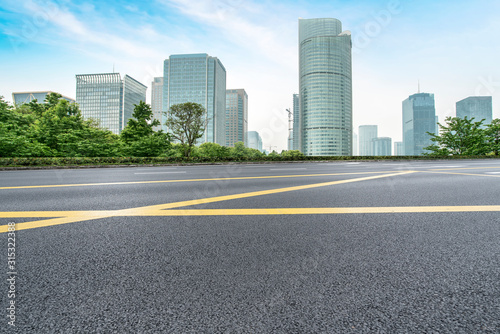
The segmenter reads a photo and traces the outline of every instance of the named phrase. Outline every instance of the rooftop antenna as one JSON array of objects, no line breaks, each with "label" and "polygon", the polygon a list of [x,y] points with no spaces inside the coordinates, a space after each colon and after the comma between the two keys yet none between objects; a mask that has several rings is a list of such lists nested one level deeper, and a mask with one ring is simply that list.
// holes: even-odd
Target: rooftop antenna
[{"label": "rooftop antenna", "polygon": [[418,93],[421,93],[420,88],[420,82],[418,79]]},{"label": "rooftop antenna", "polygon": [[115,73],[115,63],[113,63],[113,73]]}]

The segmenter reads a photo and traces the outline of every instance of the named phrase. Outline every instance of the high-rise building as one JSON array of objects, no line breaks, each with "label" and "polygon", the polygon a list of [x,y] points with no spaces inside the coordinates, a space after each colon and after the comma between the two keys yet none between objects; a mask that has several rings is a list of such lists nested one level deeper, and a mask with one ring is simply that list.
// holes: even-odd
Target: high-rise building
[{"label": "high-rise building", "polygon": [[375,154],[372,150],[372,140],[378,137],[378,125],[362,125],[358,127],[359,137],[359,156],[371,156]]},{"label": "high-rise building", "polygon": [[357,156],[359,155],[358,150],[358,136],[354,131],[353,134],[353,147],[352,154],[353,156]]},{"label": "high-rise building", "polygon": [[230,147],[234,147],[235,142],[242,142],[247,146],[248,118],[248,96],[244,89],[228,89],[226,92],[226,119],[225,123],[226,131],[226,139],[225,146]]},{"label": "high-rise building", "polygon": [[131,118],[136,104],[142,101],[146,101],[146,93],[147,87],[131,77],[127,75],[122,79],[119,73],[103,73],[101,74],[88,74],[76,75],[76,102],[79,106],[83,117],[87,119],[92,118],[98,120],[101,127],[106,128],[116,134],[120,133],[126,125],[129,118]]},{"label": "high-rise building", "polygon": [[332,18],[320,18],[316,19],[299,19],[299,91],[300,109],[299,113],[300,133],[300,150],[306,155],[352,155],[352,86],[351,53],[352,45],[350,31],[342,32],[342,26],[339,20]]},{"label": "high-rise building", "polygon": [[206,119],[207,125],[203,137],[198,140],[198,144],[205,142],[213,142],[222,145],[226,145],[226,70],[218,58],[209,56],[206,54],[184,54],[180,55],[172,55],[164,61],[163,105],[164,112],[168,114],[170,107],[175,104],[190,102],[201,104],[206,109]]},{"label": "high-rise building", "polygon": [[[34,91],[32,92],[13,92],[12,95],[14,105],[21,105],[27,103],[29,103],[36,99],[37,103],[44,104],[45,102],[45,98],[51,93],[56,93],[52,91]],[[61,100],[62,99],[66,100],[71,103],[77,102],[73,99],[65,96],[61,96]]]},{"label": "high-rise building", "polygon": [[260,135],[257,131],[249,131],[248,134],[248,147],[251,148],[259,150],[261,152],[263,152],[263,146],[262,139]]},{"label": "high-rise building", "polygon": [[403,146],[403,142],[394,142],[394,155],[397,156],[403,156],[404,154]]},{"label": "high-rise building", "polygon": [[155,77],[151,84],[151,107],[153,114],[153,118],[158,120],[161,124],[153,130],[157,131],[161,129],[166,120],[163,116],[163,106],[162,108],[163,100],[163,77]]},{"label": "high-rise building", "polygon": [[436,129],[436,118],[435,111],[434,94],[424,93],[418,93],[410,96],[402,102],[403,116],[403,143],[405,155],[420,155],[425,152],[424,148],[433,144],[432,143],[431,138],[427,132],[435,133]]},{"label": "high-rise building", "polygon": [[373,156],[391,156],[392,154],[392,139],[388,137],[378,137],[373,139],[372,138],[371,144],[372,148]]},{"label": "high-rise building", "polygon": [[300,150],[300,119],[299,112],[300,114],[299,98],[299,94],[293,94],[293,116],[292,137],[293,144],[292,146],[293,150]]},{"label": "high-rise building", "polygon": [[460,118],[466,117],[469,119],[474,118],[474,121],[480,121],[484,118],[483,127],[491,123],[492,119],[492,96],[473,96],[464,99],[460,101],[456,102],[456,116]]}]

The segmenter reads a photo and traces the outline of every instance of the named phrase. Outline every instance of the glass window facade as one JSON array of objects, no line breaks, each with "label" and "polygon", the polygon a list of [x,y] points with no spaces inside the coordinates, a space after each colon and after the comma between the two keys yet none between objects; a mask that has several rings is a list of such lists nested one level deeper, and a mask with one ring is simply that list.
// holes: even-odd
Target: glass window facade
[{"label": "glass window facade", "polygon": [[378,125],[362,125],[358,127],[359,131],[359,156],[370,156],[375,155],[372,148],[372,143],[371,145],[372,140],[378,137]]},{"label": "glass window facade", "polygon": [[251,148],[259,150],[261,152],[263,152],[263,146],[262,139],[260,135],[257,131],[249,131],[247,137],[248,135],[248,147]]},{"label": "glass window facade", "polygon": [[392,139],[388,137],[378,137],[373,139],[372,138],[371,145],[372,146],[371,151],[373,152],[372,156],[391,156],[392,154]]},{"label": "glass window facade", "polygon": [[134,105],[146,100],[146,93],[147,87],[127,75],[122,80],[119,73],[105,73],[103,74],[92,74],[76,75],[76,101],[79,105],[83,117],[86,119],[92,118],[98,121],[101,127],[106,128],[118,135],[127,123],[128,119],[132,117]]},{"label": "glass window facade", "polygon": [[[226,70],[220,61],[215,57],[211,57],[206,54],[187,54],[183,55],[172,55],[164,61],[163,104],[163,111],[168,114],[171,105],[188,102],[200,103],[206,109],[207,125],[204,133],[204,137],[197,141],[197,145],[205,142],[214,142],[222,145],[226,144],[225,134],[226,134],[225,120],[226,116]],[[169,130],[163,125],[164,131]]]},{"label": "glass window facade", "polygon": [[305,155],[352,155],[352,98],[351,37],[349,32],[342,33],[341,21],[330,18],[323,19],[299,19],[299,121],[300,131],[299,135],[300,149]]},{"label": "glass window facade", "polygon": [[243,142],[247,147],[248,143],[247,141],[248,121],[248,96],[244,89],[230,89],[226,91],[226,118],[225,122],[226,130],[226,146],[233,147],[236,142]]},{"label": "glass window facade", "polygon": [[484,119],[483,128],[487,125],[491,123],[492,119],[492,96],[474,96],[461,100],[456,103],[456,116],[460,118],[466,117],[469,119],[474,118],[474,121],[479,121]]},{"label": "glass window facade", "polygon": [[425,152],[424,147],[432,145],[431,137],[426,132],[435,133],[436,129],[436,121],[434,95],[426,93],[417,93],[404,100],[402,105],[403,111],[403,149],[405,155],[420,155]]},{"label": "glass window facade", "polygon": [[151,107],[153,114],[153,118],[159,120],[161,124],[155,128],[155,132],[161,129],[166,120],[163,115],[163,77],[155,77],[151,85]]}]

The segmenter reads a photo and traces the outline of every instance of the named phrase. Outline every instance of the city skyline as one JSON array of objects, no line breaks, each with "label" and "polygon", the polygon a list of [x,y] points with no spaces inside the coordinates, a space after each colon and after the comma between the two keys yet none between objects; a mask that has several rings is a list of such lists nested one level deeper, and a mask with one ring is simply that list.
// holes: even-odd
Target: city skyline
[{"label": "city skyline", "polygon": [[500,70],[496,65],[496,57],[500,52],[498,41],[500,25],[494,14],[500,9],[498,1],[459,2],[443,1],[438,2],[358,1],[355,5],[347,1],[315,1],[307,4],[276,1],[269,3],[235,0],[190,2],[178,0],[156,2],[138,7],[131,1],[118,6],[115,2],[75,4],[65,2],[9,1],[3,1],[0,13],[0,73],[0,95],[10,102],[12,92],[51,90],[75,98],[76,85],[74,75],[80,73],[108,73],[112,71],[129,74],[148,87],[146,102],[150,103],[151,90],[150,83],[163,72],[163,60],[172,54],[206,53],[219,58],[227,70],[227,87],[243,87],[249,95],[249,130],[260,131],[265,146],[276,146],[278,151],[286,149],[288,124],[286,108],[293,108],[290,96],[298,91],[298,18],[337,17],[353,34],[353,129],[363,124],[379,124],[379,136],[391,137],[395,141],[401,141],[401,101],[418,91],[417,84],[420,79],[422,92],[434,93],[436,102],[436,112],[441,122],[448,116],[455,116],[455,103],[469,96],[493,96],[493,118],[500,117],[498,102],[500,98]]}]

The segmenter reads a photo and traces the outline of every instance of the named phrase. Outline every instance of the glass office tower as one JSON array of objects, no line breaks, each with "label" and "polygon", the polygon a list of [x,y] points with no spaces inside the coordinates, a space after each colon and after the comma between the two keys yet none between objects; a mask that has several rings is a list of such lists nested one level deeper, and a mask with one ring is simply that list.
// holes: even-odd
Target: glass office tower
[{"label": "glass office tower", "polygon": [[292,146],[293,150],[300,150],[300,111],[299,94],[293,94],[293,121],[292,136],[293,144]]},{"label": "glass office tower", "polygon": [[244,89],[228,89],[226,92],[226,120],[225,124],[226,130],[226,141],[225,146],[230,147],[234,147],[235,142],[243,142],[247,146],[248,116],[248,96]]},{"label": "glass office tower", "polygon": [[[164,61],[163,105],[163,111],[168,114],[171,105],[182,103],[192,102],[201,104],[207,112],[206,116],[207,126],[203,136],[196,143],[213,142],[222,145],[226,144],[225,134],[226,108],[226,71],[219,59],[215,57],[211,57],[206,54],[184,54],[180,55],[172,55]],[[167,131],[166,127],[163,128]]]},{"label": "glass office tower", "polygon": [[456,102],[456,116],[460,118],[466,117],[469,119],[474,118],[474,121],[480,121],[484,118],[483,129],[487,125],[491,123],[492,119],[492,96],[473,96],[464,99],[460,101]]},{"label": "glass office tower", "polygon": [[375,156],[391,156],[392,154],[392,139],[388,137],[378,137],[371,140],[371,146],[372,155]]},{"label": "glass office tower", "polygon": [[372,148],[372,140],[378,137],[378,125],[362,125],[358,127],[359,137],[359,156],[370,156],[374,155]]},{"label": "glass office tower", "polygon": [[342,32],[341,21],[331,18],[321,18],[317,19],[299,19],[299,91],[300,109],[299,114],[300,134],[300,150],[306,155],[352,155],[352,86],[351,53],[352,46],[350,32]]},{"label": "glass office tower", "polygon": [[90,74],[76,75],[76,101],[80,108],[82,115],[85,119],[92,118],[98,120],[101,127],[106,128],[116,134],[120,133],[126,125],[128,121],[132,116],[135,105],[142,101],[146,101],[146,93],[147,87],[126,74],[122,80],[119,73],[104,73],[102,74]]},{"label": "glass office tower", "polygon": [[166,120],[163,115],[163,77],[155,77],[151,84],[151,107],[153,114],[153,118],[159,120],[161,124],[154,128],[156,132],[161,129]]},{"label": "glass office tower", "polygon": [[427,132],[434,133],[436,132],[436,118],[435,111],[434,94],[422,93],[417,93],[404,100],[402,105],[403,113],[403,149],[405,155],[420,155],[425,152],[424,148],[433,144],[431,138]]}]

